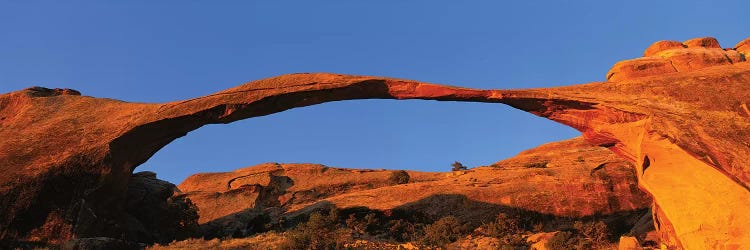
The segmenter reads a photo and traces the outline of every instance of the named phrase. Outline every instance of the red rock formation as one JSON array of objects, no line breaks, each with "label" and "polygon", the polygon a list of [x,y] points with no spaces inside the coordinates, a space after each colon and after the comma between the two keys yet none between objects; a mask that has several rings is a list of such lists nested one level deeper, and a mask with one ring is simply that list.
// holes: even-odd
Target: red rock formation
[{"label": "red rock formation", "polygon": [[738,52],[743,53],[745,53],[745,58],[749,52],[750,54],[750,38],[748,38],[736,44],[734,49]]},{"label": "red rock formation", "polygon": [[66,90],[54,90],[37,87],[0,95],[0,151],[0,198],[0,239],[18,239],[58,243],[72,238],[101,236],[120,237],[122,232],[124,200],[131,172],[163,146],[193,130],[210,123],[226,123],[241,119],[269,114],[289,109],[331,101],[372,98],[452,100],[457,101],[498,101],[492,97],[493,92],[435,85],[406,80],[331,74],[293,74],[252,82],[207,96],[176,102],[160,104],[130,103],[115,100],[76,95],[78,91]]},{"label": "red rock formation", "polygon": [[715,38],[706,37],[687,40],[682,43],[675,41],[658,41],[647,48],[644,53],[644,57],[640,58],[622,61],[615,64],[607,74],[607,80],[612,81],[621,81],[641,77],[658,75],[679,72],[686,72],[708,67],[744,62],[746,58],[740,52],[744,52],[743,41],[736,46],[737,50],[733,49],[722,49]]},{"label": "red rock formation", "polygon": [[[391,170],[365,170],[333,168],[314,164],[263,164],[230,172],[194,174],[178,186],[198,207],[202,228],[211,236],[225,236],[239,229],[249,228],[242,222],[271,208],[276,208],[274,216],[282,216],[284,212],[289,212],[289,216],[297,215],[299,211],[305,212],[321,203],[333,205],[341,209],[359,207],[385,211],[396,209],[405,209],[439,218],[452,214],[467,222],[480,222],[505,210],[518,209],[559,217],[574,218],[596,215],[608,216],[609,221],[622,221],[637,212],[636,218],[651,205],[651,201],[637,186],[635,172],[632,165],[605,148],[590,145],[580,138],[546,144],[537,148],[525,151],[517,156],[486,167],[474,168],[470,170],[444,173],[409,172],[411,181],[405,185],[397,185],[389,181]],[[483,204],[475,206],[466,204]]]},{"label": "red rock formation", "polygon": [[705,37],[701,38],[696,38],[687,40],[683,42],[684,45],[689,48],[722,48],[719,44],[718,40],[712,37]]},{"label": "red rock formation", "polygon": [[[750,134],[750,115],[746,103],[750,98],[750,64],[744,61],[734,63],[728,59],[706,60],[712,54],[721,53],[719,49],[699,48],[661,51],[683,56],[681,60],[689,64],[695,61],[700,66],[674,73],[664,73],[647,77],[625,76],[614,82],[596,83],[561,88],[520,91],[515,95],[505,94],[516,99],[521,96],[535,96],[523,101],[505,99],[511,105],[568,125],[580,130],[589,141],[610,147],[615,153],[636,162],[640,186],[652,195],[658,207],[655,221],[665,240],[672,245],[689,249],[732,248],[750,244],[750,232],[743,222],[750,220],[750,195],[748,191],[750,158],[750,146],[747,142]],[[616,64],[611,72],[619,72]]]},{"label": "red rock formation", "polygon": [[650,57],[655,55],[660,52],[667,50],[674,49],[683,48],[688,47],[685,45],[677,41],[661,40],[663,41],[658,41],[649,46],[644,52],[644,57]]},{"label": "red rock formation", "polygon": [[750,232],[744,222],[750,221],[750,196],[750,157],[750,111],[747,104],[750,97],[750,63],[746,63],[747,39],[728,51],[716,48],[705,40],[691,43],[689,47],[661,51],[656,54],[674,64],[675,72],[665,72],[663,63],[643,66],[639,60],[616,64],[607,76],[610,82],[586,84],[560,88],[492,91],[450,87],[396,79],[328,74],[294,74],[256,81],[204,97],[164,104],[129,103],[108,99],[101,99],[36,88],[0,95],[0,172],[0,238],[36,240],[57,242],[75,237],[116,236],[122,231],[118,226],[129,177],[133,169],[166,144],[205,124],[222,123],[330,101],[371,98],[425,99],[503,103],[563,123],[581,131],[589,142],[607,147],[636,164],[640,186],[652,195],[661,212],[656,221],[675,237],[673,244],[687,248],[731,248],[750,244]]}]

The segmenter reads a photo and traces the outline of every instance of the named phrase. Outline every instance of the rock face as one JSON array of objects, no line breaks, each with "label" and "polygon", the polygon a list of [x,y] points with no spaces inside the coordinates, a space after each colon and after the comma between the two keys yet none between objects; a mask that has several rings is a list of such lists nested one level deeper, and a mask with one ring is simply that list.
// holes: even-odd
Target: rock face
[{"label": "rock face", "polygon": [[293,74],[253,82],[207,96],[177,102],[161,104],[129,103],[115,100],[76,95],[77,91],[55,90],[36,87],[0,95],[0,158],[0,169],[4,174],[0,180],[0,238],[59,243],[74,238],[105,237],[120,237],[125,230],[123,214],[128,184],[132,170],[145,161],[161,147],[193,130],[210,123],[227,123],[237,120],[330,101],[372,98],[421,99],[479,101],[500,100],[491,96],[494,92],[436,85],[407,80],[328,74]]},{"label": "rock face", "polygon": [[[590,157],[563,157],[560,146],[568,146],[567,150],[576,151],[597,150],[581,140],[573,140],[541,146],[547,149],[557,148],[557,152],[540,153],[534,150],[528,151],[508,160],[499,162],[493,167],[480,167],[465,171],[454,171],[434,178],[428,181],[416,173],[409,173],[418,181],[405,185],[385,187],[327,198],[327,201],[339,207],[356,206],[365,206],[375,209],[386,210],[396,208],[404,208],[438,216],[454,214],[465,221],[481,220],[495,215],[498,208],[521,209],[538,213],[563,217],[579,217],[601,214],[605,215],[645,208],[650,202],[636,186],[626,183],[635,181],[634,173],[627,168],[629,164],[616,159],[614,155],[601,151],[606,156]],[[607,160],[609,154],[612,161]],[[598,152],[591,152],[591,156]]]},{"label": "rock face", "polygon": [[181,194],[174,184],[156,178],[156,174],[152,172],[140,172],[132,175],[128,187],[125,206],[126,221],[124,239],[136,242],[149,243],[165,243],[197,235],[198,225],[197,207],[191,201]]},{"label": "rock face", "polygon": [[78,91],[63,91],[35,88],[0,95],[0,170],[4,173],[0,178],[0,239],[59,242],[74,238],[104,236],[119,237],[123,231],[122,213],[129,179],[133,169],[166,144],[205,124],[228,122],[330,101],[371,98],[422,99],[503,103],[567,125],[579,130],[590,143],[607,147],[635,164],[639,186],[650,194],[655,202],[656,226],[671,245],[692,249],[715,248],[732,248],[750,244],[750,231],[745,223],[750,220],[750,156],[750,109],[747,104],[750,99],[750,64],[745,61],[747,50],[747,39],[731,49],[722,50],[706,42],[688,42],[688,47],[660,51],[655,54],[675,65],[671,72],[658,57],[617,63],[607,75],[608,82],[594,83],[557,88],[517,90],[478,90],[437,85],[397,79],[329,74],[294,74],[256,81],[217,93],[184,101],[160,104],[131,103],[76,95]]},{"label": "rock face", "polygon": [[258,227],[256,217],[270,214],[273,221],[283,217],[293,217],[316,209],[323,205],[344,209],[362,207],[383,211],[402,209],[439,218],[452,214],[467,222],[477,224],[502,212],[518,209],[554,217],[577,218],[596,215],[605,216],[605,220],[628,230],[651,204],[651,199],[637,187],[634,166],[607,149],[589,144],[580,138],[543,145],[487,167],[480,167],[469,170],[440,173],[409,171],[410,182],[401,186],[388,179],[395,171],[333,168],[314,164],[285,164],[269,163],[228,172],[197,174],[189,177],[178,187],[197,205],[204,234],[210,237],[222,237],[238,231],[244,236]]},{"label": "rock face", "polygon": [[657,75],[678,72],[688,72],[707,67],[745,62],[746,60],[744,54],[742,54],[745,49],[744,42],[740,42],[736,47],[738,49],[722,49],[715,38],[707,37],[691,39],[681,43],[676,41],[658,41],[647,48],[644,53],[644,57],[635,59],[622,61],[615,64],[611,70],[607,73],[607,80],[612,81],[619,81],[641,77]]}]

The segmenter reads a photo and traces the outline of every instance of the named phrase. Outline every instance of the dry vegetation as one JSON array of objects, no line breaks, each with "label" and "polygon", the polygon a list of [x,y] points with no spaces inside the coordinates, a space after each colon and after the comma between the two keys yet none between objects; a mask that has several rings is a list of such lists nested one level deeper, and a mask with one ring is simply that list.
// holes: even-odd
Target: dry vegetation
[{"label": "dry vegetation", "polygon": [[[529,236],[544,232],[544,218],[529,214],[498,214],[495,220],[475,228],[453,216],[446,216],[429,223],[422,223],[409,218],[425,218],[416,214],[403,214],[390,218],[376,211],[356,210],[331,210],[312,213],[307,220],[294,227],[281,231],[275,231],[257,234],[246,238],[228,238],[207,240],[199,239],[191,239],[173,242],[167,245],[154,245],[147,249],[408,249],[412,247],[422,249],[437,249],[449,246],[455,247],[456,242],[465,239],[482,239],[498,249],[528,249],[532,244],[526,240]],[[608,226],[600,220],[574,220],[569,228],[556,234],[544,244],[550,249],[609,249],[616,243]],[[475,247],[488,247],[481,243]]]}]

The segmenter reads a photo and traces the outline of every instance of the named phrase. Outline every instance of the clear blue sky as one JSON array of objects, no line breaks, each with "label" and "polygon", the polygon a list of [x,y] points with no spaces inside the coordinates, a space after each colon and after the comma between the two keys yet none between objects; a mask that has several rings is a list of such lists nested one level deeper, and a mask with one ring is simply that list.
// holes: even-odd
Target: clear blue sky
[{"label": "clear blue sky", "polygon": [[[1,1],[0,6],[0,93],[35,85],[76,89],[87,95],[139,102],[165,102],[204,95],[252,80],[293,72],[330,72],[397,77],[476,88],[520,88],[557,86],[603,80],[607,70],[616,61],[636,57],[653,41],[667,39],[680,40],[704,36],[716,36],[724,47],[730,47],[750,35],[747,1],[465,1],[345,1],[157,1]],[[578,136],[576,131],[502,105],[419,101],[368,100],[329,103],[242,121],[227,125],[209,125],[173,142],[136,170],[152,170],[165,179],[176,183],[196,172],[224,171],[266,162],[310,162],[350,168],[375,168],[447,171],[454,160],[471,167],[489,164],[545,142]]]}]

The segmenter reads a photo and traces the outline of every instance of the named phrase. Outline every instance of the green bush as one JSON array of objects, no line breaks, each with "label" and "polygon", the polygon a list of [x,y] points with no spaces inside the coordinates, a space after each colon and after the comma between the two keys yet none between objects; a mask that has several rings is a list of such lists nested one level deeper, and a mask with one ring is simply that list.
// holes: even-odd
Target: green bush
[{"label": "green bush", "polygon": [[509,234],[516,234],[520,232],[518,218],[509,216],[505,213],[500,213],[493,222],[483,224],[481,227],[487,236],[498,238],[501,238]]},{"label": "green bush", "polygon": [[425,227],[422,242],[427,245],[436,246],[443,246],[449,243],[457,241],[459,239],[468,232],[468,226],[464,225],[460,220],[453,216],[448,216],[440,219],[434,223]]},{"label": "green bush", "polygon": [[593,222],[586,222],[576,221],[573,225],[574,231],[563,231],[556,234],[548,241],[547,246],[550,249],[601,249],[606,248],[610,243],[610,233],[606,224],[601,221]]},{"label": "green bush", "polygon": [[395,209],[386,214],[381,211],[374,210],[364,207],[353,207],[340,210],[340,214],[345,218],[345,225],[353,234],[355,238],[360,237],[368,239],[373,239],[384,240],[394,242],[420,241],[423,237],[425,224],[434,221],[425,215],[411,210]]},{"label": "green bush", "polygon": [[279,247],[283,249],[343,249],[345,243],[351,241],[351,237],[347,229],[342,228],[339,219],[337,210],[331,208],[326,215],[316,212],[311,214],[307,222],[298,225],[293,230],[287,231],[285,242]]},{"label": "green bush", "polygon": [[376,214],[371,212],[366,214],[363,218],[358,218],[354,213],[350,214],[345,223],[348,228],[361,235],[374,233],[380,229],[379,219]]},{"label": "green bush", "polygon": [[409,173],[403,170],[398,170],[400,171],[395,171],[390,173],[389,179],[388,179],[390,184],[394,185],[405,184],[409,182],[410,178]]},{"label": "green bush", "polygon": [[526,168],[546,168],[548,164],[548,162],[547,161],[543,161],[541,162],[536,162],[528,163],[523,166]]},{"label": "green bush", "polygon": [[610,234],[609,230],[607,226],[604,222],[600,221],[596,222],[589,222],[585,223],[580,221],[576,221],[573,226],[576,230],[582,239],[581,239],[584,243],[592,245],[598,248],[602,247],[609,243]]},{"label": "green bush", "polygon": [[497,238],[501,241],[501,246],[513,248],[520,247],[528,247],[528,243],[526,241],[524,236],[525,230],[520,225],[522,220],[517,216],[510,216],[505,213],[499,213],[494,222],[485,223],[481,226],[482,230],[487,236]]},{"label": "green bush", "polygon": [[452,165],[451,163],[452,169],[452,171],[464,171],[469,169],[461,163],[457,161],[455,161]]},{"label": "green bush", "polygon": [[574,236],[572,232],[566,231],[557,232],[553,237],[552,236],[546,244],[546,247],[551,250],[562,250],[575,249],[578,241]]},{"label": "green bush", "polygon": [[401,219],[397,219],[388,221],[387,227],[388,227],[387,235],[389,238],[398,242],[404,242],[417,240],[419,238],[424,234],[424,224],[411,222],[412,221]]},{"label": "green bush", "polygon": [[198,219],[199,217],[198,212],[198,208],[190,199],[185,196],[174,196],[176,197],[169,198],[167,204],[167,212],[165,213],[165,217],[160,220],[161,226],[158,228],[162,229],[160,233],[172,239],[179,240],[183,240],[197,235],[199,228]]}]

